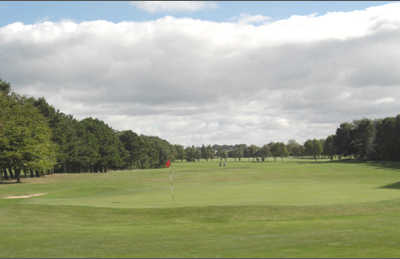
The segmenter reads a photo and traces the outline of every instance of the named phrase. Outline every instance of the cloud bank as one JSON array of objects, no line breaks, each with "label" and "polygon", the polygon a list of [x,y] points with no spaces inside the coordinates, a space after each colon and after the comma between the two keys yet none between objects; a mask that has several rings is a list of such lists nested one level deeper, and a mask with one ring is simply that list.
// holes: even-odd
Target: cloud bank
[{"label": "cloud bank", "polygon": [[394,3],[358,11],[329,13],[322,15],[297,16],[258,25],[240,22],[216,22],[184,18],[166,17],[152,21],[114,23],[100,20],[77,23],[69,21],[30,24],[14,23],[0,28],[0,77],[11,82],[16,92],[38,97],[43,96],[56,107],[79,118],[93,116],[104,120],[117,129],[131,129],[142,134],[157,135],[174,143],[186,144],[232,143],[263,144],[272,141],[285,141],[291,138],[301,141],[314,137],[325,137],[334,132],[340,122],[366,117],[375,118],[396,115],[400,110],[400,52],[398,46],[400,39],[400,4]]},{"label": "cloud bank", "polygon": [[131,3],[138,8],[150,13],[169,12],[193,12],[211,8],[215,8],[217,7],[216,3],[211,2],[197,1],[137,1]]},{"label": "cloud bank", "polygon": [[260,15],[251,15],[246,13],[243,13],[238,16],[239,17],[234,17],[233,16],[232,21],[236,21],[243,24],[255,24],[255,25],[259,24],[263,24],[270,21],[271,19],[271,17]]}]

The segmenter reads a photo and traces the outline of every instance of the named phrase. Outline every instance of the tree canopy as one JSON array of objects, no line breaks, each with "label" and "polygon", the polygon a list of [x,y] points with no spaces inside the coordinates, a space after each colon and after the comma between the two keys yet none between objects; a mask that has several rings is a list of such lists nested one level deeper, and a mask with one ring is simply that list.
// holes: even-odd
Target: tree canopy
[{"label": "tree canopy", "polygon": [[116,131],[104,122],[95,118],[86,118],[82,120],[78,120],[57,110],[43,98],[28,98],[11,92],[10,84],[0,79],[0,179],[14,178],[18,180],[21,172],[34,176],[39,176],[47,173],[60,172],[106,172],[110,169],[141,168],[154,168],[163,167],[167,160],[176,158],[181,150],[168,142],[158,137],[139,135],[131,131]]}]

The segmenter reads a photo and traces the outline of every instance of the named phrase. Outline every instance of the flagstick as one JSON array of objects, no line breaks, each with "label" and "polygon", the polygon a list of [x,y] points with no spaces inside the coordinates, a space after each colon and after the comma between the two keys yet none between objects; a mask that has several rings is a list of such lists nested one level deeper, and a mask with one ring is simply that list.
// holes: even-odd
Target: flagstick
[{"label": "flagstick", "polygon": [[171,166],[169,174],[169,178],[170,186],[171,197],[172,201],[176,202],[175,201],[174,188],[174,174],[172,170],[172,166]]}]

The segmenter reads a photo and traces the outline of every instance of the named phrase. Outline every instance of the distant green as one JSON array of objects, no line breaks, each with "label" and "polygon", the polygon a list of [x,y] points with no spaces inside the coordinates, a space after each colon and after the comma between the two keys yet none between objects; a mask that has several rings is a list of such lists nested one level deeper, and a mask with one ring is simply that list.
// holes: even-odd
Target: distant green
[{"label": "distant green", "polygon": [[[59,174],[38,178],[22,178],[22,184],[0,184],[0,257],[400,257],[400,163],[365,163],[319,160],[289,159],[256,163],[243,158],[242,162],[229,161],[226,167],[219,167],[218,160],[187,163],[173,163],[175,201],[171,200],[169,177],[171,169],[120,171],[99,174]],[[43,196],[26,199],[2,199],[7,196],[29,194],[48,193]]]}]

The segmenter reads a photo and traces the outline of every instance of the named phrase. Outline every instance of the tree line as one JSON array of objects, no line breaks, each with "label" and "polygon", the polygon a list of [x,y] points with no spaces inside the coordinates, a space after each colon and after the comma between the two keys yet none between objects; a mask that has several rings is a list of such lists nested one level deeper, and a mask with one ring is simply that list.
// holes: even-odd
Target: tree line
[{"label": "tree line", "polygon": [[290,156],[295,157],[303,157],[307,156],[316,159],[322,158],[339,159],[348,158],[362,160],[370,160],[379,161],[383,160],[392,161],[400,161],[400,114],[395,117],[388,117],[381,119],[370,120],[366,118],[349,122],[341,123],[334,134],[322,139],[307,139],[304,144],[300,144],[294,140],[289,140],[286,144],[282,142],[272,142],[262,146],[241,144],[231,145],[215,145],[205,147],[211,152],[202,152],[205,148],[204,145],[200,147],[188,147],[176,158],[188,161],[195,161],[201,159],[208,159],[216,157],[221,159],[230,158],[240,161],[244,158],[255,161],[263,162],[268,156],[276,159]]},{"label": "tree line", "polygon": [[278,158],[308,156],[318,159],[322,157],[337,158],[349,157],[361,160],[385,160],[400,161],[400,116],[372,120],[367,118],[340,124],[335,133],[324,139],[310,139],[301,144],[291,139],[287,143],[279,142],[272,142],[261,146],[241,144],[231,145],[212,145],[192,146],[172,145],[167,141],[155,136],[139,135],[130,130],[118,131],[113,129],[103,121],[91,117],[80,120],[75,119],[72,115],[64,114],[46,102],[45,98],[37,98],[22,96],[12,92],[10,84],[0,79],[0,179],[16,179],[20,181],[21,173],[25,176],[38,177],[45,174],[75,172],[106,172],[110,169],[155,168],[163,167],[168,159],[192,162],[202,159],[207,160],[217,158],[221,159],[232,158],[239,161],[244,158],[255,161],[263,162],[268,157]]},{"label": "tree line", "polygon": [[329,149],[331,155],[336,155],[340,157],[345,156],[353,156],[357,159],[362,160],[377,160],[400,161],[400,114],[395,117],[388,117],[381,119],[374,119],[376,120],[366,119],[356,120],[350,123],[348,122],[340,124],[335,135],[330,136],[327,138]]},{"label": "tree line", "polygon": [[38,177],[45,174],[73,172],[106,172],[110,169],[149,168],[162,168],[168,159],[174,159],[177,153],[176,146],[158,137],[152,136],[139,135],[130,130],[122,131],[116,131],[100,119],[88,118],[77,120],[72,116],[63,113],[48,104],[44,98],[36,98],[21,96],[11,91],[11,85],[7,82],[0,79],[0,179],[16,179],[19,183],[21,174],[25,176]]},{"label": "tree line", "polygon": [[272,157],[276,159],[279,157],[283,158],[289,156],[297,156],[304,155],[302,151],[303,146],[293,140],[289,140],[288,144],[281,142],[272,142],[262,146],[241,144],[231,145],[212,145],[197,147],[195,146],[187,147],[175,158],[188,161],[197,161],[201,159],[205,159],[207,160],[216,158],[221,159],[233,158],[238,161],[240,161],[244,158],[251,160],[263,162],[268,157]]}]

